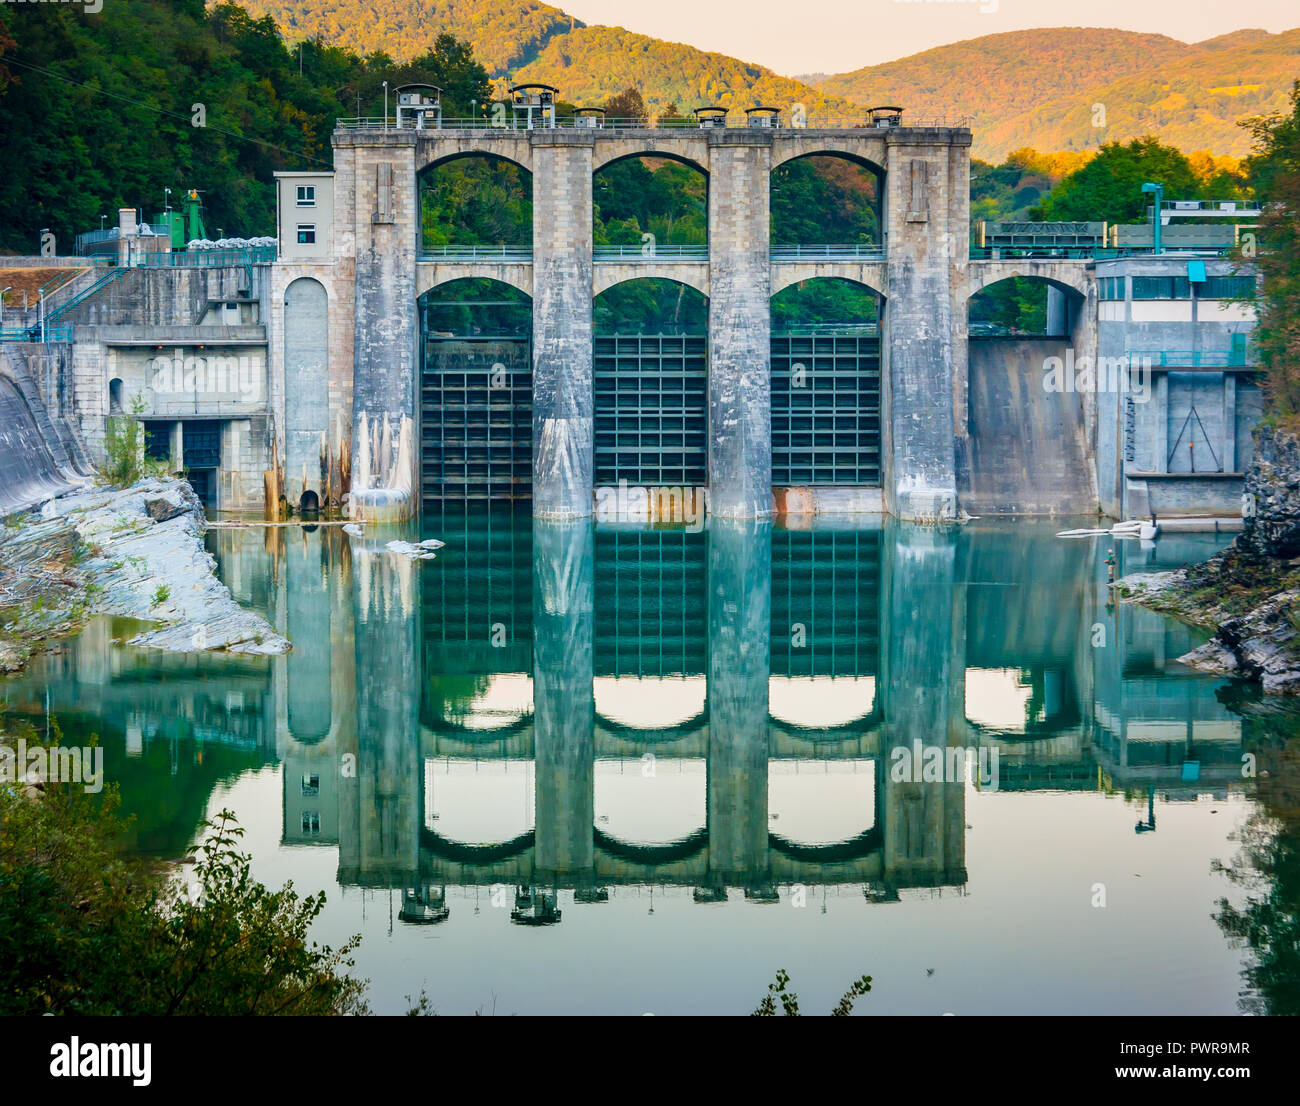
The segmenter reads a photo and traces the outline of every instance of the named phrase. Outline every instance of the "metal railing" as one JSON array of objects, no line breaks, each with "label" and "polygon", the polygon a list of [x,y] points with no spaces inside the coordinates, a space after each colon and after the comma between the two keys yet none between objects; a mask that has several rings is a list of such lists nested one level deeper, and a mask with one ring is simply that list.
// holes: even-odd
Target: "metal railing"
[{"label": "metal railing", "polygon": [[[598,130],[664,130],[697,131],[717,128],[755,130],[853,130],[864,129],[885,132],[900,128],[894,125],[873,126],[867,114],[806,114],[797,125],[785,116],[774,124],[758,124],[747,120],[742,112],[736,111],[725,116],[722,124],[715,123],[701,124],[692,117],[606,118],[594,127],[580,118],[558,118],[553,127],[549,121],[535,117],[531,129],[523,118],[513,119],[509,111],[499,124],[489,117],[444,118],[440,127],[416,127],[409,123],[400,128],[400,132],[435,133],[441,130],[496,132],[554,129]],[[395,117],[343,117],[336,120],[336,127],[343,130],[388,131],[399,132]],[[906,119],[901,128],[966,128],[971,124],[968,116]]]},{"label": "metal railing", "polygon": [[595,245],[594,250],[594,261],[636,261],[652,263],[657,262],[688,261],[707,261],[709,256],[708,245],[680,245],[656,243],[652,246],[631,244],[623,245]]},{"label": "metal railing", "polygon": [[814,337],[835,336],[879,337],[879,323],[806,323],[780,324],[773,322],[771,328],[773,334],[792,336],[809,336]]},{"label": "metal railing", "polygon": [[1132,350],[1127,353],[1131,367],[1146,366],[1168,368],[1212,368],[1247,367],[1249,362],[1248,348],[1233,350]]},{"label": "metal railing", "polygon": [[419,259],[426,262],[452,262],[485,261],[519,263],[532,262],[532,246],[477,245],[465,246],[445,245],[425,247],[421,252]]},{"label": "metal railing", "polygon": [[869,260],[883,260],[885,256],[885,248],[878,244],[846,245],[775,245],[770,248],[770,257],[772,261],[797,261],[842,260],[854,261]]},{"label": "metal railing", "polygon": [[[7,327],[0,330],[0,342],[42,342],[41,332],[42,328],[37,324],[29,327],[17,328]],[[46,326],[44,341],[69,343],[72,339],[72,328],[53,328]]]},{"label": "metal railing", "polygon": [[273,245],[241,249],[190,250],[169,252],[153,252],[141,254],[132,259],[132,267],[180,267],[184,268],[207,267],[228,267],[275,262],[278,250]]},{"label": "metal railing", "polygon": [[[969,247],[970,260],[1064,259],[1087,260],[1111,260],[1131,257],[1156,256],[1151,246],[1116,247],[1098,246],[1023,246]],[[1182,257],[1221,257],[1229,253],[1233,247],[1229,246],[1218,248],[1206,246],[1174,246],[1164,245],[1159,256],[1172,255]]]}]

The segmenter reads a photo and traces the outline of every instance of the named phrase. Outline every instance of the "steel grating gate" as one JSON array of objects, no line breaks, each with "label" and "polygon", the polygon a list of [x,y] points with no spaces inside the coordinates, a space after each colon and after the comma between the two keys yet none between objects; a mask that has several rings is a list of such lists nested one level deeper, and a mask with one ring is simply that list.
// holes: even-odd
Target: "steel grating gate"
[{"label": "steel grating gate", "polygon": [[426,338],[421,379],[421,493],[424,503],[483,501],[505,502],[526,501],[531,497],[532,446],[532,399],[531,342],[513,337]]},{"label": "steel grating gate", "polygon": [[878,335],[803,335],[774,333],[771,341],[772,481],[774,486],[821,485],[874,485],[880,483],[880,343]]},{"label": "steel grating gate", "polygon": [[882,531],[878,529],[833,531],[772,530],[772,563],[770,672],[777,676],[859,676],[879,673],[881,627]]},{"label": "steel grating gate", "polygon": [[703,335],[614,335],[594,338],[595,484],[612,486],[623,480],[639,486],[701,486],[707,483],[707,338]]},{"label": "steel grating gate", "polygon": [[639,676],[697,675],[707,670],[708,605],[705,585],[707,574],[705,533],[680,529],[641,531],[597,531],[595,540],[594,588],[596,675]]}]

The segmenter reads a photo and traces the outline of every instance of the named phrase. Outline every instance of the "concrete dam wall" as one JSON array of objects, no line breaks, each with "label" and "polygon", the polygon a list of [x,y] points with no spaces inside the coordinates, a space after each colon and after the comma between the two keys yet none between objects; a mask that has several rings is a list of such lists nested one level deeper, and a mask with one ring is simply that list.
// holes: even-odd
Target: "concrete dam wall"
[{"label": "concrete dam wall", "polygon": [[7,514],[33,506],[83,483],[90,470],[70,429],[63,420],[52,420],[28,368],[26,357],[6,350],[0,357],[0,514]]},{"label": "concrete dam wall", "polygon": [[1048,392],[1043,388],[1045,358],[1064,356],[1070,340],[1063,338],[970,339],[969,344],[970,459],[962,497],[966,511],[973,515],[1060,515],[1096,513],[1097,498],[1085,414],[1085,396],[1076,392]]}]

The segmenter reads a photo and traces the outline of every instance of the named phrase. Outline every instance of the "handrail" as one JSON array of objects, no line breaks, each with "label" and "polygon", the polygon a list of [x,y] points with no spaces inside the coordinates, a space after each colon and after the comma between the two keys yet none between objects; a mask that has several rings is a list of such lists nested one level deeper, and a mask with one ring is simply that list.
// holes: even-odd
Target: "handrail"
[{"label": "handrail", "polygon": [[1130,350],[1127,355],[1131,366],[1135,364],[1150,364],[1155,367],[1245,367],[1247,363],[1245,351],[1240,352],[1235,359],[1233,350]]},{"label": "handrail", "polygon": [[1233,247],[1225,246],[1220,248],[1203,246],[1164,246],[1160,255],[1155,255],[1151,246],[1115,247],[1104,247],[1046,245],[1042,246],[1025,246],[969,247],[970,260],[1065,259],[1088,260],[1109,260],[1143,256],[1220,257],[1227,255]]},{"label": "handrail", "polygon": [[688,244],[681,245],[656,243],[644,245],[631,244],[621,245],[594,245],[594,261],[614,261],[619,260],[652,262],[669,260],[693,260],[706,261],[710,255],[708,245]]},{"label": "handrail", "polygon": [[181,251],[144,253],[133,259],[133,267],[178,267],[182,268],[203,267],[226,267],[275,262],[278,250],[273,246],[259,246],[242,249],[217,249],[209,250],[193,249]]},{"label": "handrail", "polygon": [[774,245],[770,247],[770,259],[776,261],[823,260],[883,260],[885,256],[885,248],[878,244],[814,245]]},{"label": "handrail", "polygon": [[532,260],[532,246],[478,245],[464,246],[444,245],[424,247],[420,255],[421,261],[459,261],[482,260],[504,262],[528,262]]},{"label": "handrail", "polygon": [[[39,324],[21,328],[6,328],[0,329],[0,342],[20,342],[29,343],[41,341],[41,328]],[[72,328],[51,328],[47,326],[45,330],[45,341],[70,343],[72,339]]]},{"label": "handrail", "polygon": [[111,283],[117,280],[126,270],[120,267],[115,267],[109,269],[89,286],[81,291],[64,303],[59,305],[45,315],[44,325],[48,334],[49,324],[86,300]]},{"label": "handrail", "polygon": [[592,126],[591,117],[558,117],[553,125],[545,116],[533,115],[533,126],[529,127],[523,113],[516,119],[507,104],[507,111],[498,123],[491,117],[443,118],[440,126],[416,126],[411,121],[398,128],[395,117],[342,117],[335,122],[339,130],[373,130],[422,134],[450,130],[497,132],[555,129],[584,130],[673,130],[692,131],[717,129],[744,130],[872,130],[884,132],[901,129],[937,128],[942,129],[962,129],[970,127],[970,118],[965,116],[911,119],[902,124],[872,124],[868,114],[802,114],[797,126],[786,116],[772,122],[760,123],[746,119],[740,111],[722,116],[722,122],[701,123],[691,117],[647,118],[627,118],[607,117]]}]

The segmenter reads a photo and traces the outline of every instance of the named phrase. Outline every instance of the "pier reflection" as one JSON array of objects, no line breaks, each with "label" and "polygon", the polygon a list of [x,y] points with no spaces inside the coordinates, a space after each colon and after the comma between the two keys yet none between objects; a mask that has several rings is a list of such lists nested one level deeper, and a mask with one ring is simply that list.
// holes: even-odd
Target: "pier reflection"
[{"label": "pier reflection", "polygon": [[[351,540],[337,528],[215,530],[209,540],[231,590],[295,642],[284,658],[179,657],[112,646],[122,632],[105,619],[19,680],[0,685],[0,709],[38,723],[49,713],[75,732],[99,732],[123,791],[170,796],[163,811],[139,802],[143,842],[160,853],[182,849],[215,785],[259,764],[281,764],[284,844],[336,847],[340,884],[403,890],[402,920],[427,924],[447,917],[446,886],[505,887],[520,924],[563,922],[557,893],[601,903],[616,885],[679,885],[702,904],[735,897],[770,903],[794,886],[856,886],[872,901],[963,891],[966,884],[966,804],[971,786],[1018,790],[1127,790],[1144,822],[1148,793],[1169,802],[1238,787],[1251,733],[1215,693],[1224,683],[1185,671],[1174,659],[1195,644],[1191,631],[1139,609],[1108,604],[1104,544],[1056,540],[1050,528],[972,524],[959,529],[883,522],[801,528],[712,519],[700,530],[606,527],[479,513],[426,519],[425,532],[448,543],[435,562],[415,562],[386,550],[387,535]],[[899,751],[923,746],[997,753],[994,779],[899,771]],[[1154,554],[1133,544],[1120,556],[1148,563]],[[1166,556],[1195,559],[1207,551],[1171,549]]]}]

